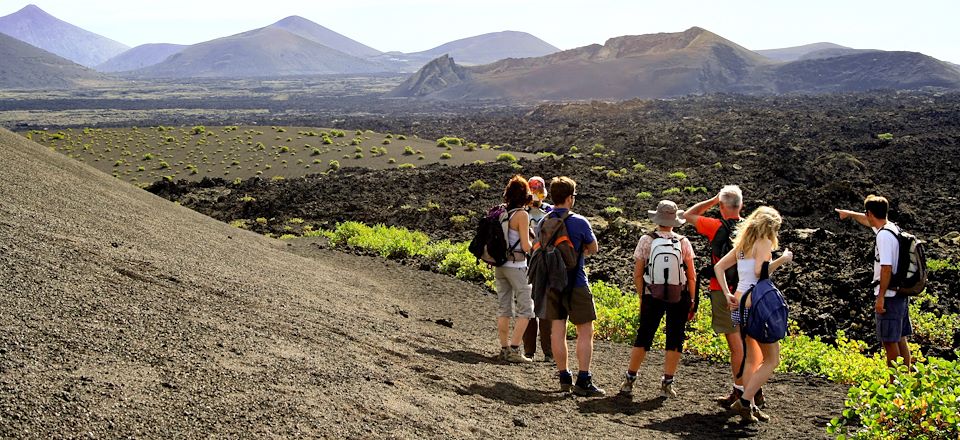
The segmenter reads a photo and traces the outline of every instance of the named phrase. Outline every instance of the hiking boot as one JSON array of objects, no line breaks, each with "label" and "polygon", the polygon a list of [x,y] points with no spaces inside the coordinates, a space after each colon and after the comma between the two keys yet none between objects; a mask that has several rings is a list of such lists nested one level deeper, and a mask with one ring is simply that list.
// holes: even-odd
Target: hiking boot
[{"label": "hiking boot", "polygon": [[554,358],[550,355],[544,355],[543,362],[547,363],[551,363],[551,364],[555,363]]},{"label": "hiking boot", "polygon": [[573,385],[573,380],[572,376],[568,371],[565,375],[562,371],[559,375],[560,388],[561,392],[570,392]]},{"label": "hiking boot", "polygon": [[661,396],[667,398],[676,398],[678,395],[674,388],[674,384],[673,380],[668,381],[661,381]]},{"label": "hiking boot", "polygon": [[628,373],[625,373],[625,377],[622,383],[618,394],[622,396],[632,396],[633,386],[637,376],[632,376]]},{"label": "hiking boot", "polygon": [[741,422],[744,424],[758,423],[758,418],[753,414],[752,407],[748,402],[745,406],[743,403],[743,398],[739,398],[732,404],[731,408],[738,413],[741,417]]},{"label": "hiking boot", "polygon": [[573,388],[573,393],[582,397],[600,397],[606,395],[605,391],[601,388],[597,387],[591,382],[583,385],[575,385]]},{"label": "hiking boot", "polygon": [[765,405],[765,400],[763,395],[762,388],[761,388],[759,389],[758,389],[754,397],[754,402],[757,407],[761,409],[763,409]]},{"label": "hiking boot", "polygon": [[508,362],[513,363],[529,363],[533,361],[524,355],[520,353],[519,349],[508,348],[504,359]]},{"label": "hiking boot", "polygon": [[716,399],[717,403],[722,407],[726,409],[730,409],[733,404],[742,396],[743,392],[735,387],[733,387],[731,392],[729,396]]},{"label": "hiking boot", "polygon": [[507,360],[507,356],[509,352],[509,347],[501,347],[501,349],[498,355],[497,354],[497,359],[501,361],[505,361]]},{"label": "hiking boot", "polygon": [[769,415],[766,414],[762,411],[756,405],[752,405],[754,406],[751,406],[751,412],[754,417],[760,421],[764,422],[768,422],[770,419]]}]

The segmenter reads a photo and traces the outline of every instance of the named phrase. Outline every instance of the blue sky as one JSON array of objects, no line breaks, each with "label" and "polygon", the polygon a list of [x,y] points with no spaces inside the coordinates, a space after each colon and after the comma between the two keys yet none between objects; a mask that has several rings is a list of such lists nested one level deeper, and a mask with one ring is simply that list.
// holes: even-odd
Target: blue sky
[{"label": "blue sky", "polygon": [[[564,50],[603,41],[614,36],[679,31],[698,25],[751,49],[777,48],[826,41],[857,48],[917,51],[960,64],[960,27],[956,23],[960,13],[960,2],[944,0],[905,2],[901,1],[819,0],[796,1],[756,0],[731,1],[561,0],[495,0],[473,1],[439,0],[282,0],[261,1],[243,0],[32,0],[36,5],[57,17],[130,46],[158,42],[191,44],[264,26],[290,15],[300,15],[379,50],[420,51],[463,37],[504,30],[527,31]],[[14,12],[31,2],[0,0],[0,16]]]}]

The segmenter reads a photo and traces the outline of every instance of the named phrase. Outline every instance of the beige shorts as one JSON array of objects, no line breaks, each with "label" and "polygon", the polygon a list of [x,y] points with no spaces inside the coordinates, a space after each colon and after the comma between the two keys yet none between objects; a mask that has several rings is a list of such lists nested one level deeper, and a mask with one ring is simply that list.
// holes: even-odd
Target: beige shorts
[{"label": "beige shorts", "polygon": [[498,317],[522,317],[531,318],[535,316],[533,310],[532,288],[527,279],[527,268],[503,267],[495,267],[495,281],[498,298]]}]

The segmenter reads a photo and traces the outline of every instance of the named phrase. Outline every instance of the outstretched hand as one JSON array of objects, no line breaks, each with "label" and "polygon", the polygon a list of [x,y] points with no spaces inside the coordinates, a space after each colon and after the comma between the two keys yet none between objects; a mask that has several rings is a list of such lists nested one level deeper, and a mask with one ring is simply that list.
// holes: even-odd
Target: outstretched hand
[{"label": "outstretched hand", "polygon": [[784,250],[783,254],[784,262],[792,262],[794,258],[794,256],[793,252],[788,249],[790,248],[788,248]]},{"label": "outstretched hand", "polygon": [[840,209],[836,209],[834,210],[838,213],[840,220],[844,220],[850,217],[851,211]]}]

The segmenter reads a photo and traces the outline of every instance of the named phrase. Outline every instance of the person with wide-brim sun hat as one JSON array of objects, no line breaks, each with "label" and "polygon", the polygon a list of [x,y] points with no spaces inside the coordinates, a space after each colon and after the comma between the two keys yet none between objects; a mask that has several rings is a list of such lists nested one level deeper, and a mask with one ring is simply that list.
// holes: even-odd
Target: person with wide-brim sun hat
[{"label": "person with wide-brim sun hat", "polygon": [[[687,223],[674,201],[664,200],[659,202],[656,211],[648,211],[650,220],[657,225],[656,230],[639,238],[635,253],[634,282],[640,301],[640,320],[627,371],[620,390],[621,395],[630,396],[640,367],[652,345],[654,337],[663,319],[666,314],[664,364],[660,390],[663,397],[677,397],[674,382],[685,338],[685,324],[694,318],[696,289],[696,273],[694,267],[694,252],[689,240],[685,237],[675,233],[673,229]],[[686,269],[670,271],[675,268]]]}]

